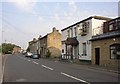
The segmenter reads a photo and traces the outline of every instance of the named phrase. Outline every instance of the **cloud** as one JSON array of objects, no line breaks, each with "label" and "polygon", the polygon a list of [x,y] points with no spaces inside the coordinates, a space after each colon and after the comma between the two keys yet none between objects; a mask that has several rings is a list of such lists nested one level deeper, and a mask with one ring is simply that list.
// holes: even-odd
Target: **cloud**
[{"label": "cloud", "polygon": [[32,12],[37,2],[37,0],[34,0],[34,2],[31,0],[9,0],[9,1],[14,3],[14,5],[15,5],[22,10],[26,11],[27,12]]},{"label": "cloud", "polygon": [[[27,2],[28,0],[25,1],[23,1],[24,4],[21,4],[22,2],[14,2],[15,5],[22,10],[26,12],[28,12],[28,13],[33,15],[33,18],[34,16],[36,20],[33,21],[33,19],[29,24],[29,20],[27,24],[23,25],[19,25],[19,28],[21,28],[24,30],[20,30],[26,33],[26,35],[25,35],[16,29],[17,30],[12,30],[12,32],[6,31],[7,32],[8,32],[12,35],[6,35],[6,37],[7,37],[9,41],[11,37],[12,38],[13,38],[12,40],[18,44],[21,44],[21,46],[27,44],[28,41],[32,40],[32,38],[36,37],[37,39],[38,35],[42,35],[42,36],[52,31],[52,28],[55,27],[60,30],[73,24],[79,21],[88,17],[89,17],[89,15],[97,14],[97,12],[90,10],[83,10],[79,8],[76,7],[78,7],[77,3],[73,0],[69,1],[67,6],[69,6],[68,9],[69,10],[60,10],[64,7],[60,7],[64,5],[60,5],[63,3],[56,3],[58,4],[54,6],[56,7],[52,16],[50,15],[49,17],[44,16],[40,16],[38,12],[34,10],[35,6],[36,6],[36,2]],[[48,5],[44,5],[44,6],[47,10],[49,7]],[[14,38],[15,35],[18,38]],[[46,14],[50,14],[48,13],[46,12]],[[18,0],[20,1],[22,0]]]},{"label": "cloud", "polygon": [[76,3],[75,0],[70,0],[68,3],[71,9],[71,10],[73,13],[77,11],[77,7],[75,3]]},{"label": "cloud", "polygon": [[43,21],[43,17],[40,16],[34,9],[38,1],[39,0],[11,0],[9,1],[14,3],[13,4],[23,11],[24,11],[38,18],[39,21]]}]

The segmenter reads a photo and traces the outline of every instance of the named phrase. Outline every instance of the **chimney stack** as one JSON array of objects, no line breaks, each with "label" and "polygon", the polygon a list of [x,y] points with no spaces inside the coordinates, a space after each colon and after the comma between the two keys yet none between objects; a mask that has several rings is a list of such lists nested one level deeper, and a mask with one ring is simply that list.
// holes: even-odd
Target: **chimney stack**
[{"label": "chimney stack", "polygon": [[55,26],[54,28],[53,26],[53,32],[57,31],[56,30]]}]

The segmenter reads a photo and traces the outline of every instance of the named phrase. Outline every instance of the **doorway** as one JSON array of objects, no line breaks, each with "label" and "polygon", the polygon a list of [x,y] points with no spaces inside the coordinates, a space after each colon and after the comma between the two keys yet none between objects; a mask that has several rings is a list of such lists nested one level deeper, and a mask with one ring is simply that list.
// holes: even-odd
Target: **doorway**
[{"label": "doorway", "polygon": [[95,48],[95,64],[98,65],[100,64],[100,48]]}]

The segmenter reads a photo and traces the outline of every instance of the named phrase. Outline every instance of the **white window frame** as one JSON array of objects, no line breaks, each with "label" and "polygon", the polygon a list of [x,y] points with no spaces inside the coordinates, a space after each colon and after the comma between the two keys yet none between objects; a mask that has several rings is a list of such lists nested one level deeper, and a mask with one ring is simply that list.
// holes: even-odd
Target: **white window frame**
[{"label": "white window frame", "polygon": [[83,55],[82,53],[83,56],[87,56],[87,43],[85,42],[81,44],[83,44]]}]

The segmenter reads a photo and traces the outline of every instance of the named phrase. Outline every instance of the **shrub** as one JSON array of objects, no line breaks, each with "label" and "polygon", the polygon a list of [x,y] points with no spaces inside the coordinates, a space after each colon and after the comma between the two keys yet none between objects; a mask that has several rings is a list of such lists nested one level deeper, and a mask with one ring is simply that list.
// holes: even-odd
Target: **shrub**
[{"label": "shrub", "polygon": [[46,53],[46,58],[50,58],[51,56],[51,52],[48,50]]}]

